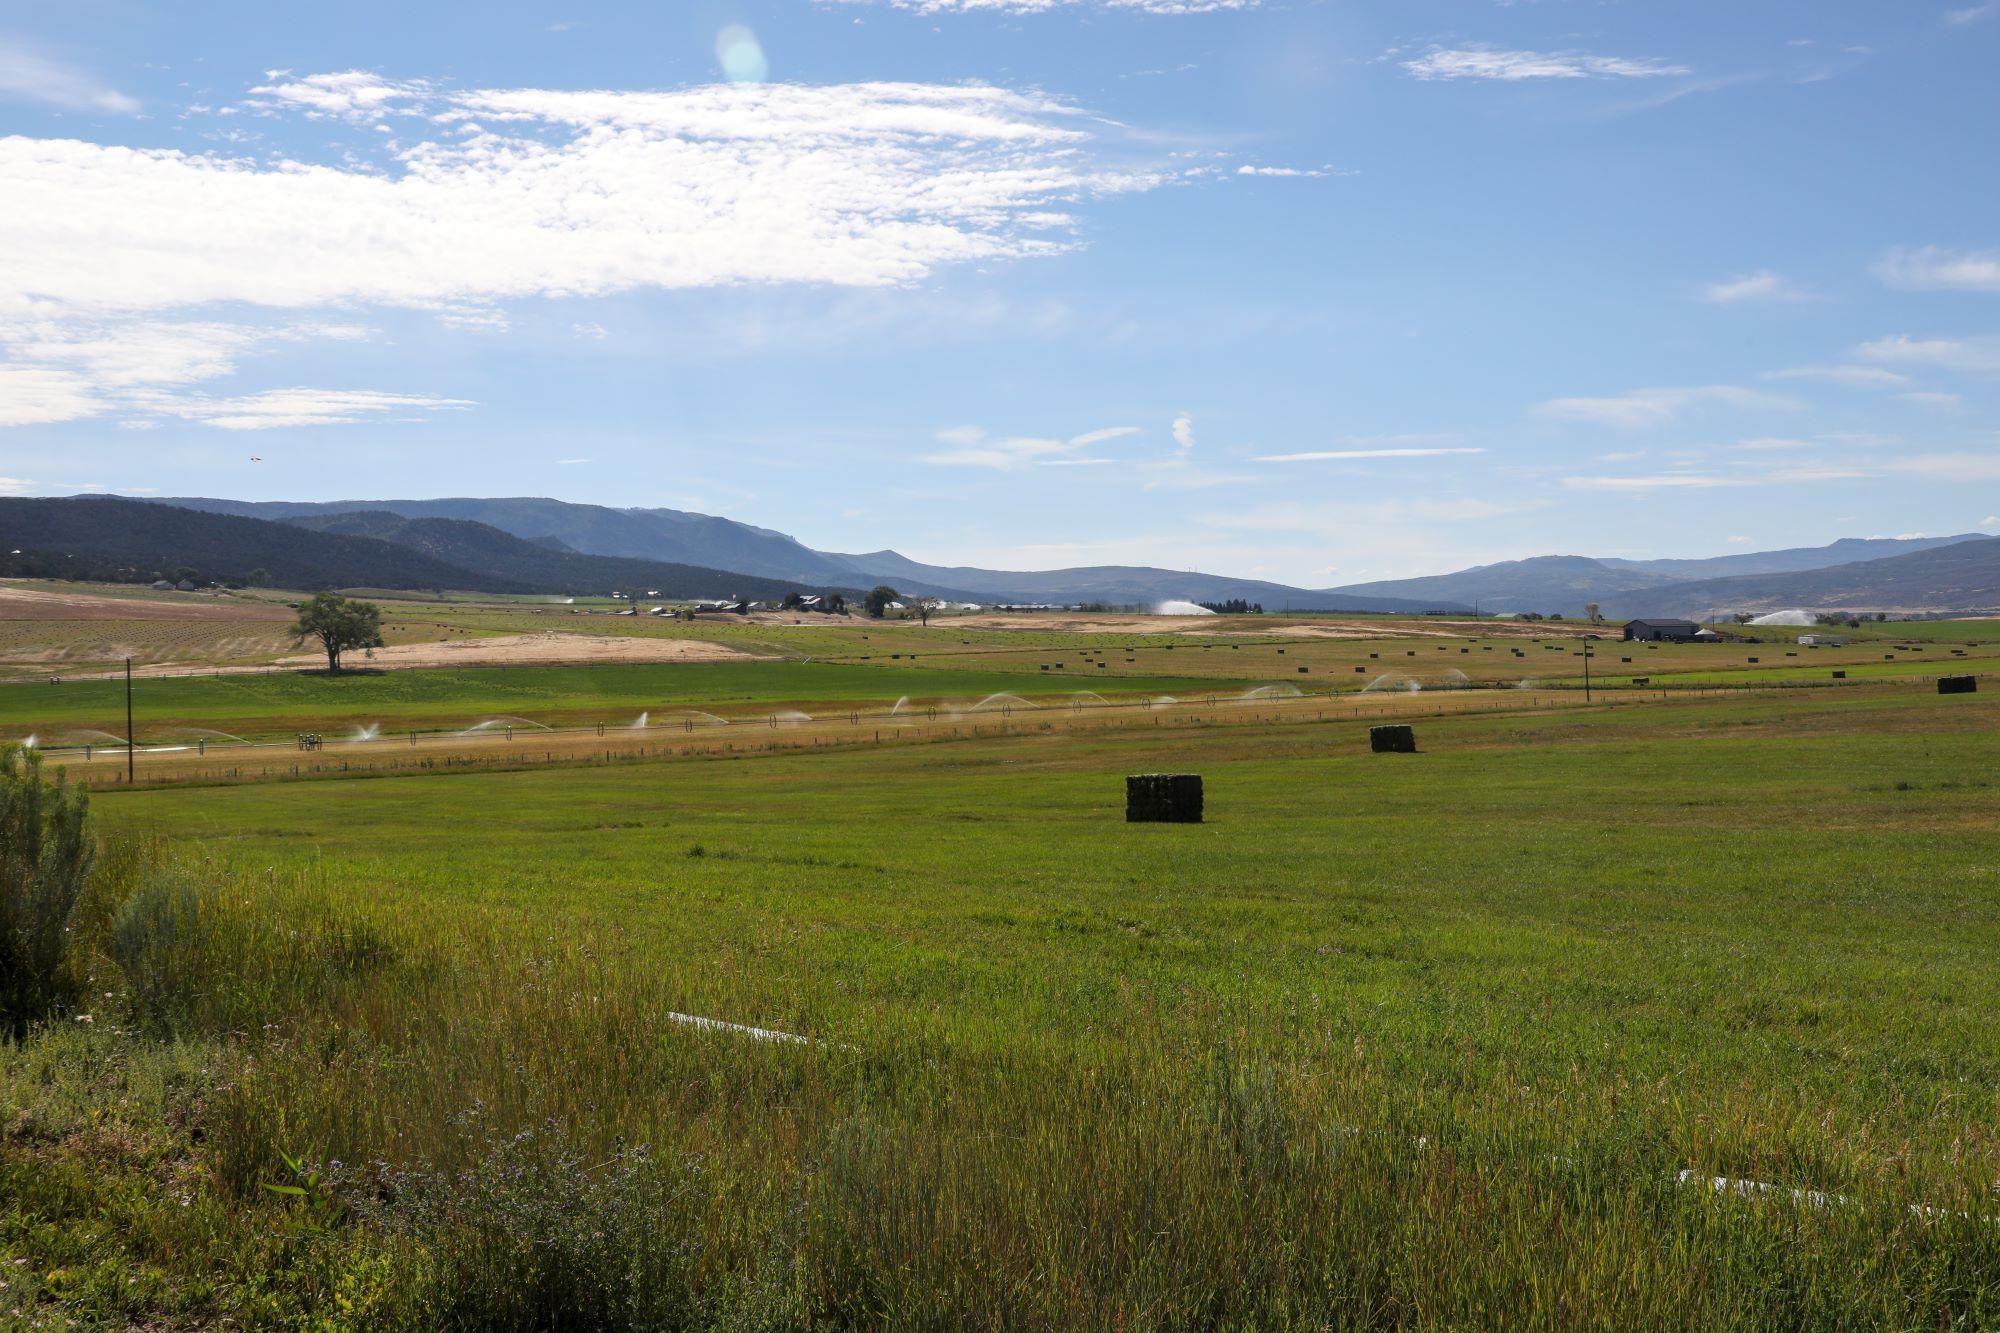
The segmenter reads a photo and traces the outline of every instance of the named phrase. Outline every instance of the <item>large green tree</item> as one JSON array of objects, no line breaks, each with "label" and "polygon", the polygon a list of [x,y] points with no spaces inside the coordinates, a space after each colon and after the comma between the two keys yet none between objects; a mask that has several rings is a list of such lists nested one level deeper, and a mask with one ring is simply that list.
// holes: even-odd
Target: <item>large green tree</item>
[{"label": "large green tree", "polygon": [[866,595],[864,609],[870,618],[881,618],[890,604],[898,600],[900,596],[894,588],[886,585],[878,585]]},{"label": "large green tree", "polygon": [[352,600],[331,591],[319,593],[301,606],[292,636],[301,644],[309,639],[317,639],[326,653],[330,672],[339,672],[342,653],[354,649],[364,649],[382,646],[380,608],[374,604]]}]

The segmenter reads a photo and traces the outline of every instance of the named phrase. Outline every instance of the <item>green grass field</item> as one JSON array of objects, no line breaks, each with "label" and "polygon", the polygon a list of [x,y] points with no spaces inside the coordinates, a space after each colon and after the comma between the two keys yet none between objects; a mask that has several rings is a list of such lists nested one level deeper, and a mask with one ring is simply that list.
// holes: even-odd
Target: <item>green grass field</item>
[{"label": "green grass field", "polygon": [[[2000,1048],[1992,1040],[2000,943],[2000,702],[1882,686],[1633,707],[1421,720],[1418,756],[1372,756],[1354,723],[1117,731],[551,771],[100,793],[100,820],[165,857],[106,944],[99,1011],[0,1054],[0,1250],[13,1264],[0,1308],[94,1323],[629,1327],[1988,1327],[2000,1318]],[[1197,827],[1123,824],[1122,775],[1185,768],[1206,776],[1209,819]],[[672,1021],[675,1012],[803,1035],[802,1045]],[[1773,1187],[1717,1193],[1712,1176]]]}]

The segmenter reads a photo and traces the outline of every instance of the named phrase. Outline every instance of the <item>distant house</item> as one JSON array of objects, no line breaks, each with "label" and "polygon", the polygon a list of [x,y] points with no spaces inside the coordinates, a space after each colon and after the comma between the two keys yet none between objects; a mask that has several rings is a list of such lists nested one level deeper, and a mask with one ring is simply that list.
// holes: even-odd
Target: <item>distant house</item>
[{"label": "distant house", "polygon": [[183,579],[174,585],[177,590],[185,592],[196,591],[196,586],[191,580]]},{"label": "distant house", "polygon": [[168,590],[174,590],[175,586],[174,581],[163,579],[154,581],[151,586],[155,590],[165,591]]},{"label": "distant house", "polygon": [[1702,628],[1692,620],[1635,620],[1624,624],[1622,637],[1627,641],[1652,641],[1691,642],[1696,640]]}]

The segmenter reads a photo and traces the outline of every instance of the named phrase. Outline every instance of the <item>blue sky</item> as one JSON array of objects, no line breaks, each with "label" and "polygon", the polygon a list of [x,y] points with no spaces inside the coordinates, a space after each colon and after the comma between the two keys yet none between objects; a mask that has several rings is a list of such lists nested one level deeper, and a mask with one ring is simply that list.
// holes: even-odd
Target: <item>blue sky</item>
[{"label": "blue sky", "polygon": [[0,489],[311,499],[513,493],[714,512],[790,532],[815,547],[1010,567],[1146,562],[1321,586],[1546,553],[1690,555],[1862,536],[2000,529],[1999,2],[1639,4],[1574,0],[764,0],[758,3],[170,4],[69,0],[0,17]]}]

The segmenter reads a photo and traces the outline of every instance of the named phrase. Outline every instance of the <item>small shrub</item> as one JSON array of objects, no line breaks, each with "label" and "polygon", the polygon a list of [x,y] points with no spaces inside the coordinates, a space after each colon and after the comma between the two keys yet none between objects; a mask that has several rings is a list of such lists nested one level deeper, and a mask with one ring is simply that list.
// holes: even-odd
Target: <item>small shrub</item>
[{"label": "small shrub", "polygon": [[[427,1251],[430,1289],[424,1297],[435,1326],[467,1329],[566,1328],[617,1330],[708,1326],[698,1288],[703,1215],[710,1202],[699,1158],[658,1158],[642,1146],[621,1146],[607,1155],[586,1153],[558,1121],[507,1136],[476,1143],[474,1164],[462,1171],[383,1171],[367,1209],[389,1232],[407,1234]],[[460,1131],[470,1136],[482,1130],[477,1113],[460,1118]]]},{"label": "small shrub", "polygon": [[86,792],[69,785],[61,773],[52,784],[41,777],[42,756],[22,746],[0,750],[0,1031],[17,1038],[34,1022],[74,1001],[81,988],[69,942],[72,920],[87,884],[95,852]]}]

